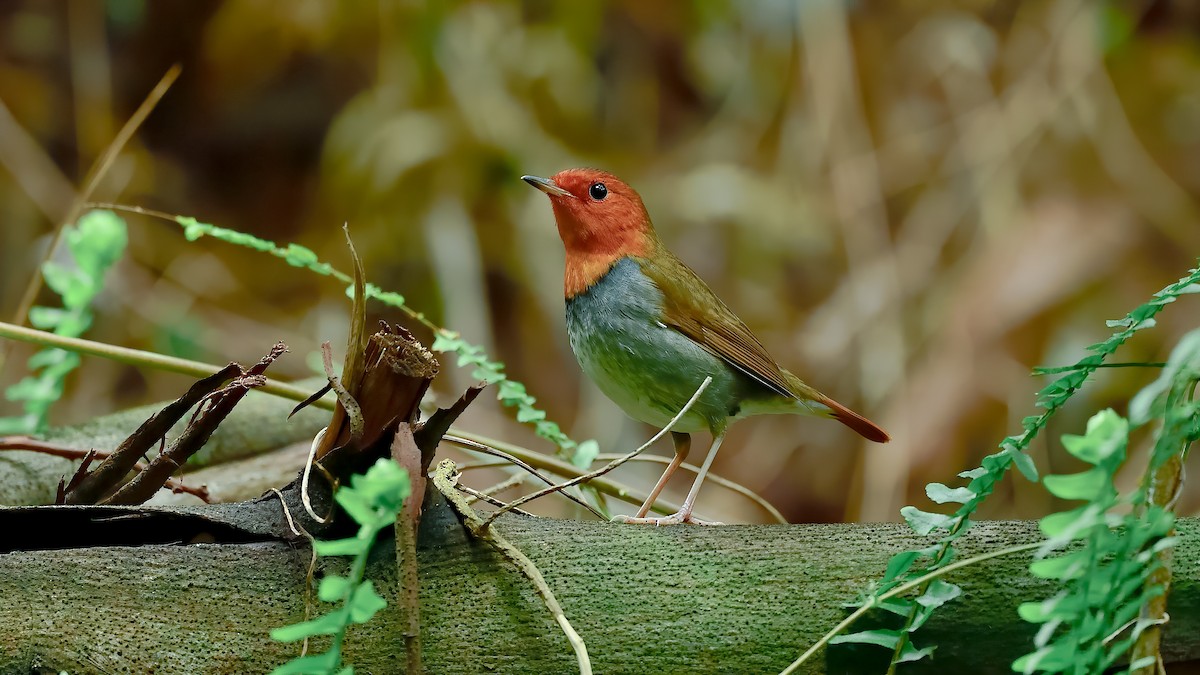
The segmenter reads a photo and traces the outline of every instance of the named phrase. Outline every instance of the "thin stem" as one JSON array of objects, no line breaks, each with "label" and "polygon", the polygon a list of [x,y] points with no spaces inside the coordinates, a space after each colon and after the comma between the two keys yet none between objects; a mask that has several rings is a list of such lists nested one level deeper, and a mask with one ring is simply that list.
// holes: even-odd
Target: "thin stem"
[{"label": "thin stem", "polygon": [[[745,497],[759,507],[778,523],[787,524],[787,519],[769,502],[763,497],[744,485],[714,474],[705,479]],[[658,456],[633,457],[630,461],[656,463],[666,465],[670,464],[671,460],[667,458]],[[695,474],[699,472],[699,466],[685,462],[680,464],[679,468]],[[621,456],[616,454],[603,453],[597,456],[597,460],[612,460]],[[469,467],[463,466],[459,470],[465,470]]]},{"label": "thin stem", "polygon": [[[87,202],[86,208],[96,208],[137,214],[168,221],[179,225],[182,216],[137,206],[105,202]],[[415,310],[405,304],[392,305],[403,312],[412,319],[427,327],[436,334],[446,334],[447,330],[435,324],[426,317],[424,313]],[[328,274],[339,281],[349,284],[355,283],[352,276],[328,265]],[[286,257],[287,251],[278,247],[274,247],[268,252],[279,257]]]},{"label": "thin stem", "polygon": [[[183,67],[175,63],[164,75],[133,114],[126,122],[93,166],[86,177],[83,189],[76,197],[66,218],[61,222],[56,224],[53,238],[45,252],[37,273],[32,276],[13,316],[13,323],[23,324],[42,286],[43,278],[40,272],[41,265],[52,257],[61,241],[65,226],[76,221],[85,209],[87,202],[121,151],[179,76]],[[4,366],[8,350],[0,347],[0,370]]]},{"label": "thin stem", "polygon": [[[466,502],[471,505],[476,501],[483,501],[498,507],[505,506],[505,502],[483,492],[475,490],[459,483],[456,488],[472,498]],[[536,517],[532,513],[519,509],[513,509],[513,511],[525,516]]]},{"label": "thin stem", "polygon": [[[181,73],[182,67],[176,63],[164,75],[135,112],[126,122],[110,144],[89,171],[82,191],[77,197],[63,222],[56,224],[55,234],[43,257],[43,263],[52,256],[60,243],[65,225],[74,222],[86,208],[86,203],[121,151]],[[26,289],[14,317],[14,322],[23,322],[41,287],[42,281],[42,274],[35,274]]]},{"label": "thin stem", "polygon": [[595,471],[578,476],[563,483],[549,487],[513,501],[490,514],[483,522],[484,529],[499,516],[505,512],[530,501],[606,474],[643,452],[670,431],[679,420],[686,414],[712,382],[712,376],[707,376],[696,391],[675,416],[658,432],[641,446],[628,454]]},{"label": "thin stem", "polygon": [[[445,435],[442,440],[472,451],[501,456],[498,452],[488,451],[501,451],[512,457],[522,460],[532,467],[550,472],[562,476],[580,476],[584,473],[581,469],[559,458],[470,432],[452,428],[452,432]],[[640,505],[648,495],[630,486],[603,478],[592,479],[589,485],[603,493],[631,504]],[[661,498],[654,506],[655,511],[666,514],[678,510],[679,505]]]},{"label": "thin stem", "polygon": [[1130,368],[1134,367],[1157,368],[1162,368],[1168,365],[1164,362],[1119,362],[1117,363],[1110,363],[1087,365],[1076,364],[1067,366],[1057,367],[1035,367],[1031,370],[1033,375],[1048,375],[1074,371],[1085,369],[1106,368]]},{"label": "thin stem", "polygon": [[[496,443],[493,441],[489,444],[465,437],[460,432],[460,435],[444,434],[443,440],[467,449],[499,457],[531,474],[550,486],[556,485],[553,481],[539,473],[530,463],[518,456],[522,452],[529,455],[531,460],[535,457],[547,457],[538,453],[511,446],[511,452],[506,452],[491,446]],[[601,519],[605,519],[603,515],[592,506],[571,493],[563,492],[563,496],[588,510]]]},{"label": "thin stem", "polygon": [[[97,342],[81,338],[73,338],[9,323],[0,322],[0,338],[6,338],[103,358],[121,363],[181,374],[192,377],[207,377],[222,369],[210,364]],[[260,391],[292,400],[302,401],[312,393],[289,384],[269,379]],[[323,398],[313,403],[316,407],[332,410],[336,402],[331,398]]]},{"label": "thin stem", "polygon": [[[744,496],[760,507],[776,521],[782,524],[788,524],[787,520],[772,504],[749,488],[741,484],[717,475],[712,475],[707,479],[731,491]],[[507,461],[482,461],[459,465],[458,470],[463,473],[477,469],[496,468],[509,465]],[[664,465],[670,464],[671,460],[660,456],[638,456],[629,461],[634,462],[654,463]],[[616,453],[602,453],[596,456],[596,461],[611,461],[622,456]],[[696,474],[699,470],[698,466],[686,462],[680,464],[678,468]]]},{"label": "thin stem", "polygon": [[566,636],[575,654],[580,675],[592,675],[589,655],[585,643],[571,624],[546,581],[534,563],[515,546],[494,529],[489,529],[481,517],[471,508],[457,488],[457,472],[451,460],[443,460],[432,474],[432,480],[436,488],[465,520],[468,530],[475,536],[486,541],[499,551],[531,581],[547,608]]},{"label": "thin stem", "polygon": [[527,478],[524,474],[516,473],[503,481],[478,491],[482,495],[492,497],[496,497],[501,494],[524,484]]},{"label": "thin stem", "polygon": [[310,444],[310,450],[302,473],[301,494],[302,503],[309,516],[319,523],[324,524],[330,522],[333,516],[333,511],[323,517],[317,514],[312,505],[309,493],[309,487],[311,472],[316,463],[315,459],[317,449],[321,445],[329,427],[323,427],[314,437]]},{"label": "thin stem", "polygon": [[1036,542],[1007,548],[954,562],[894,588],[878,596],[873,596],[827,633],[791,664],[780,673],[780,675],[789,675],[793,673],[811,657],[831,640],[871,609],[891,598],[900,595],[931,581],[951,571],[997,557],[1037,549],[1043,542]]}]

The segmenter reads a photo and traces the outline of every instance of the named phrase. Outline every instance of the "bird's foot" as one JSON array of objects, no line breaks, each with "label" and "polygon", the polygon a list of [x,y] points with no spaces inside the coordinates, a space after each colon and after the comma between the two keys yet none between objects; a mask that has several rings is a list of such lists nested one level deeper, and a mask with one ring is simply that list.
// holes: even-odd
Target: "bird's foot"
[{"label": "bird's foot", "polygon": [[687,524],[713,526],[723,525],[724,523],[713,521],[706,521],[694,517],[689,513],[685,513],[681,511],[667,516],[659,517],[636,517],[620,515],[614,517],[611,522],[615,522],[627,524],[648,524],[658,526],[663,526],[683,524]]}]

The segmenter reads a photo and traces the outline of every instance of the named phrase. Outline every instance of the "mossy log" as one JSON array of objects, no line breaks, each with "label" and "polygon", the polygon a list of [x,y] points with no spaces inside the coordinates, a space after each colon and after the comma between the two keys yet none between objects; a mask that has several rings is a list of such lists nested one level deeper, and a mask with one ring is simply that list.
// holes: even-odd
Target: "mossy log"
[{"label": "mossy log", "polygon": [[[642,527],[595,522],[551,520],[508,515],[493,524],[536,563],[585,642],[597,673],[776,673],[847,614],[846,604],[878,577],[891,553],[928,544],[900,524]],[[143,673],[263,673],[296,654],[299,647],[270,641],[269,630],[304,619],[309,548],[270,535],[283,521],[278,499],[251,503],[176,510],[183,517],[214,509],[251,509],[270,526],[243,528],[234,542],[226,529],[205,533],[190,524],[172,536],[166,520],[142,527],[121,526],[120,509],[78,510],[92,525],[55,529],[61,506],[0,515],[9,534],[18,517],[42,533],[11,538],[0,558],[0,672]],[[446,505],[438,499],[428,507],[420,527],[419,552],[422,640],[426,673],[576,673],[571,648],[527,581],[486,544],[471,539]],[[900,672],[957,673],[1008,673],[1012,659],[1029,650],[1034,628],[1017,618],[1018,603],[1048,597],[1054,589],[1028,574],[1028,553],[997,558],[954,572],[950,579],[964,587],[963,597],[939,609],[916,638],[919,645],[938,644],[934,657]],[[1171,663],[1200,658],[1199,521],[1182,520],[1163,652]],[[358,673],[399,673],[405,661],[402,608],[392,601],[371,623],[350,629],[345,654]],[[977,523],[959,549],[962,557],[1036,540],[1036,524],[1027,520]],[[807,665],[801,672],[880,673],[883,649],[838,645]],[[380,542],[368,574],[389,598],[397,597],[392,542]],[[317,568],[339,567],[336,559]]]}]

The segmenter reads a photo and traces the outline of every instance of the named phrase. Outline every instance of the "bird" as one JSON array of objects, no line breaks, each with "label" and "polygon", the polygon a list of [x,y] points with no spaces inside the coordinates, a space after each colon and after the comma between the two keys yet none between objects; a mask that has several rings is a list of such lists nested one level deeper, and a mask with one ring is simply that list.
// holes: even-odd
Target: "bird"
[{"label": "bird", "polygon": [[[525,174],[522,180],[549,196],[558,232],[565,249],[564,290],[568,341],[582,371],[631,418],[664,428],[686,405],[707,377],[713,379],[671,430],[675,455],[635,516],[617,516],[619,522],[657,525],[712,524],[694,517],[695,500],[732,421],[761,414],[798,414],[836,419],[871,442],[888,442],[889,435],[874,423],[814,389],[777,363],[745,324],[698,275],[667,248],[656,233],[642,199],[634,189],[611,173],[591,168],[573,168],[545,178]],[[646,517],[652,505],[691,450],[691,433],[709,432],[713,441],[679,512],[663,517]]]}]

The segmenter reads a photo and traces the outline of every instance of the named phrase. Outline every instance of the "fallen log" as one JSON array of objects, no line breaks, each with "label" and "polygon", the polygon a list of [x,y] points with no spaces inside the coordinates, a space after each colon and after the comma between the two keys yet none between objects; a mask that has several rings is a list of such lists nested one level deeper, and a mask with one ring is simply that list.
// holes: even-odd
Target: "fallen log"
[{"label": "fallen log", "polygon": [[[899,524],[794,525],[656,528],[506,515],[492,524],[536,563],[589,649],[596,673],[777,673],[847,614],[847,603],[880,574],[890,554],[928,543]],[[264,672],[297,654],[297,646],[270,641],[269,630],[305,619],[308,547],[278,540],[272,532],[285,525],[278,499],[253,503],[152,511],[192,515],[211,509],[253,508],[270,526],[241,528],[237,542],[222,530],[198,534],[192,525],[180,530],[179,543],[167,543],[157,526],[155,543],[137,545],[138,528],[123,524],[119,508],[105,507],[85,526],[61,527],[54,548],[21,548],[18,535],[0,551],[0,674],[67,670],[72,673],[139,672],[237,673]],[[470,539],[455,515],[435,495],[422,518],[418,549],[423,656],[427,673],[572,673],[576,665],[569,644],[525,579],[487,545]],[[939,645],[931,659],[901,668],[902,673],[1009,673],[1011,660],[1029,650],[1035,627],[1017,618],[1018,603],[1051,596],[1052,587],[1028,573],[1029,554],[1014,554],[955,571],[949,579],[963,587],[963,597],[941,608],[917,636],[918,643]],[[367,624],[350,628],[344,652],[360,673],[402,673],[405,656],[392,541],[380,541],[368,573],[391,604]],[[1200,519],[1181,519],[1164,649],[1168,664],[1200,658]],[[977,523],[960,547],[961,558],[1032,541],[1039,536],[1032,520]],[[886,654],[877,648],[836,645],[800,671],[811,673],[880,673]],[[8,532],[18,521],[31,525],[28,510],[7,519],[0,508],[0,528]],[[321,559],[317,572],[340,570],[339,560]]]}]

